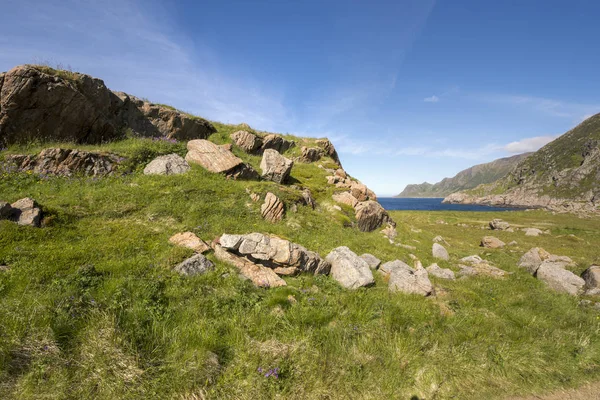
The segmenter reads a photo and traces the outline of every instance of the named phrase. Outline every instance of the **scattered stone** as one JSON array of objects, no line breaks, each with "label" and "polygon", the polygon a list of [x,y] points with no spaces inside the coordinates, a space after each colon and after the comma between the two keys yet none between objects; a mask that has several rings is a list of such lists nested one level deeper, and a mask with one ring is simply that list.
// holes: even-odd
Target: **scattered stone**
[{"label": "scattered stone", "polygon": [[459,265],[460,270],[459,275],[462,276],[474,276],[481,275],[488,276],[496,278],[504,277],[507,273],[507,272],[490,264],[488,260],[484,260],[480,257],[476,255],[461,258],[460,261],[470,265]]},{"label": "scattered stone", "polygon": [[301,194],[305,205],[310,207],[314,210],[316,206],[316,202],[310,190],[310,189],[307,188],[303,190]]},{"label": "scattered stone", "polygon": [[536,277],[547,284],[551,289],[573,295],[577,295],[581,293],[586,283],[582,278],[567,270],[558,263],[549,261],[545,261],[537,268]]},{"label": "scattered stone", "polygon": [[367,262],[358,256],[347,247],[343,246],[333,250],[327,255],[326,259],[331,265],[331,276],[344,287],[350,289],[367,286],[374,284],[374,278]]},{"label": "scattered stone", "polygon": [[195,254],[195,255],[187,259],[175,267],[174,270],[182,275],[191,276],[205,273],[214,267],[214,264],[204,256],[201,254]]},{"label": "scattered stone", "polygon": [[342,192],[340,193],[336,193],[332,195],[332,199],[337,202],[339,203],[348,205],[354,208],[358,202],[358,200],[349,192]]},{"label": "scattered stone", "polygon": [[286,286],[286,282],[281,278],[271,269],[254,263],[243,257],[238,256],[227,251],[218,244],[217,243],[214,247],[215,256],[221,261],[230,264],[237,268],[242,276],[250,280],[255,286],[267,288],[275,287]]},{"label": "scattered stone", "polygon": [[509,241],[508,246],[517,246],[518,244],[518,242],[517,242],[513,240],[513,241],[510,242]]},{"label": "scattered stone", "polygon": [[261,151],[263,152],[268,149],[272,149],[275,150],[281,154],[285,153],[289,149],[295,146],[295,142],[290,140],[285,139],[278,135],[273,134],[269,134],[263,138],[263,143],[261,147]]},{"label": "scattered stone", "polygon": [[501,248],[505,246],[505,243],[503,242],[499,239],[495,237],[491,236],[486,236],[482,238],[480,245],[482,247],[494,249]]},{"label": "scattered stone", "polygon": [[582,273],[582,278],[584,279],[585,283],[586,294],[592,294],[596,295],[600,293],[597,293],[600,288],[600,266],[592,265]]},{"label": "scattered stone", "polygon": [[270,192],[268,192],[265,197],[264,202],[261,207],[261,214],[264,219],[270,222],[275,223],[279,221],[283,218],[284,212],[284,204],[277,196]]},{"label": "scattered stone", "polygon": [[541,248],[532,248],[526,253],[522,256],[518,264],[519,267],[524,268],[531,274],[535,275],[538,269],[543,262],[547,261],[556,264],[561,268],[568,266],[573,264],[573,262],[569,257],[565,256],[559,256],[553,255]]},{"label": "scattered stone", "polygon": [[190,168],[189,164],[180,156],[176,154],[171,154],[167,155],[160,156],[151,161],[144,169],[143,173],[146,175],[173,175],[186,173]]},{"label": "scattered stone", "polygon": [[341,167],[341,163],[339,157],[335,148],[331,142],[327,139],[318,139],[320,140],[316,140],[316,144],[320,147],[324,149],[325,153],[337,164]]},{"label": "scattered stone", "polygon": [[449,246],[448,242],[441,236],[437,235],[433,240],[434,243],[438,243],[447,245],[448,246]]},{"label": "scattered stone", "polygon": [[388,281],[388,289],[393,292],[399,291],[404,293],[413,294],[418,294],[423,296],[427,296],[431,294],[433,290],[433,287],[428,277],[428,274],[426,270],[422,268],[414,269],[398,259],[384,264],[379,269]]},{"label": "scattered stone", "polygon": [[10,205],[11,209],[9,211],[5,205],[4,208],[4,213],[10,213],[10,215],[7,219],[17,222],[19,225],[36,227],[40,227],[42,216],[42,212],[40,208],[34,200],[30,198],[24,198],[15,202]]},{"label": "scattered stone", "polygon": [[250,193],[250,197],[253,202],[258,202],[260,199],[260,195],[255,193]]},{"label": "scattered stone", "polygon": [[253,154],[257,153],[263,144],[263,142],[261,138],[254,134],[244,130],[240,130],[242,131],[237,131],[231,134],[231,138],[235,144],[247,153]]},{"label": "scattered stone", "polygon": [[535,228],[527,228],[525,229],[524,229],[526,237],[527,236],[538,236],[544,232],[539,229]]},{"label": "scattered stone", "polygon": [[449,255],[447,251],[443,246],[438,243],[434,243],[432,247],[432,254],[434,258],[436,258],[444,260],[449,260]]},{"label": "scattered stone", "polygon": [[199,139],[197,140],[192,140],[187,143],[188,152],[185,159],[188,163],[198,164],[209,171],[215,173],[222,173],[234,179],[258,179],[258,174],[249,165],[245,163],[231,152],[207,140]]},{"label": "scattered stone", "polygon": [[287,179],[293,166],[293,161],[286,158],[274,149],[266,149],[264,152],[260,167],[262,171],[262,177],[280,184],[284,183]]},{"label": "scattered stone", "polygon": [[181,233],[178,233],[172,236],[169,240],[169,242],[175,245],[184,247],[189,248],[193,250],[198,253],[203,253],[209,250],[210,246],[206,242],[199,238],[192,232],[185,232]]},{"label": "scattered stone", "polygon": [[442,279],[446,279],[453,280],[455,279],[455,275],[453,271],[449,269],[439,267],[437,263],[435,263],[426,268],[429,274]]},{"label": "scattered stone", "polygon": [[492,230],[506,230],[510,227],[509,223],[504,221],[500,219],[492,219],[494,220],[490,221],[489,225]]},{"label": "scattered stone", "polygon": [[385,223],[388,223],[395,227],[395,224],[383,207],[376,201],[369,200],[367,201],[357,203],[355,207],[355,215],[358,225],[359,230],[366,232],[370,232],[378,228]]},{"label": "scattered stone", "polygon": [[6,157],[6,162],[15,166],[18,170],[25,171],[31,171],[36,174],[41,175],[70,176],[78,175],[89,176],[104,176],[112,174],[116,172],[121,158],[113,154],[96,153],[72,149],[52,148],[42,150],[38,155],[10,155]]},{"label": "scattered stone", "polygon": [[318,161],[322,156],[323,152],[321,149],[315,148],[310,148],[303,146],[301,149],[301,154],[300,161],[303,162],[307,163],[314,162]]},{"label": "scattered stone", "polygon": [[377,269],[381,263],[382,262],[378,258],[371,254],[367,253],[364,254],[360,256],[360,257],[367,262],[367,263],[371,269]]},{"label": "scattered stone", "polygon": [[388,223],[386,227],[381,231],[389,240],[391,242],[393,242],[396,238],[398,234],[394,224],[392,224]]},{"label": "scattered stone", "polygon": [[245,236],[241,235],[223,234],[218,240],[220,245],[227,250],[232,251],[237,251],[242,242]]}]

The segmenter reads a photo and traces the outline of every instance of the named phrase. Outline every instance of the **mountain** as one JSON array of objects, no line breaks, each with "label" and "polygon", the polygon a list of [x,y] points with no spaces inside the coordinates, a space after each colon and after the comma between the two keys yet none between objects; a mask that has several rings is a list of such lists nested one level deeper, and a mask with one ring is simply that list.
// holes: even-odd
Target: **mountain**
[{"label": "mountain", "polygon": [[600,204],[600,114],[596,114],[523,160],[506,176],[493,183],[450,195],[444,201],[450,203],[504,205],[508,206],[539,207],[562,211],[597,211]]},{"label": "mountain", "polygon": [[491,162],[473,166],[460,172],[452,178],[445,178],[436,184],[432,184],[425,182],[421,184],[409,184],[400,194],[394,197],[406,198],[433,197],[445,197],[455,192],[474,188],[480,184],[491,183],[501,178],[511,171],[517,164],[526,158],[532,153],[525,153],[514,156],[498,159]]}]

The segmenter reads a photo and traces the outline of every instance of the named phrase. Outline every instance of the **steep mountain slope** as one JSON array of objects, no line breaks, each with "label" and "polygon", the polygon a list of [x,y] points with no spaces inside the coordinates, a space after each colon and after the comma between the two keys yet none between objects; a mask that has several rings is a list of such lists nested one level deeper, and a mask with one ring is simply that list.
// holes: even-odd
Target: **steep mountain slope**
[{"label": "steep mountain slope", "polygon": [[529,156],[532,153],[524,153],[515,156],[498,159],[488,163],[480,164],[464,170],[460,172],[451,178],[445,178],[436,184],[432,184],[425,182],[421,184],[409,184],[397,197],[407,198],[408,197],[444,197],[455,192],[474,188],[481,184],[491,183],[503,177],[508,173],[520,162]]},{"label": "steep mountain slope", "polygon": [[518,164],[516,168],[503,178],[491,184],[480,186],[474,189],[450,195],[443,201],[451,203],[506,205],[533,207],[543,207],[555,210],[566,210],[575,211],[580,210],[597,211],[600,204],[600,114],[596,114],[561,136]]}]

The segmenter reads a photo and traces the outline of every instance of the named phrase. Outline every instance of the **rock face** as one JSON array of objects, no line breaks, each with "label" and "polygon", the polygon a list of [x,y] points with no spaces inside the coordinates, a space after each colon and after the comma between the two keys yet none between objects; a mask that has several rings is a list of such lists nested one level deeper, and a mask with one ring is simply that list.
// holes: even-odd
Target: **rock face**
[{"label": "rock face", "polygon": [[374,284],[374,279],[371,271],[366,261],[359,257],[347,247],[343,246],[334,249],[327,255],[326,259],[331,265],[331,276],[344,287],[350,289],[356,289]]},{"label": "rock face", "polygon": [[181,233],[178,233],[169,238],[169,242],[175,245],[184,247],[189,248],[199,253],[203,253],[209,250],[210,246],[206,242],[199,238],[192,232],[185,232]]},{"label": "rock face", "polygon": [[395,224],[384,209],[378,202],[369,200],[367,201],[357,203],[355,207],[355,215],[358,225],[359,230],[366,232],[370,232],[378,228],[386,222],[395,226]]},{"label": "rock face", "polygon": [[310,148],[303,146],[301,149],[301,154],[300,161],[303,162],[307,163],[314,162],[318,161],[321,158],[322,154],[322,150],[317,148]]},{"label": "rock face", "polygon": [[190,168],[189,164],[180,156],[176,154],[170,154],[168,155],[160,156],[151,161],[144,169],[143,173],[146,175],[173,175],[186,173]]},{"label": "rock face", "polygon": [[499,239],[495,237],[491,236],[486,236],[482,238],[480,245],[482,247],[494,249],[502,248],[506,244]]},{"label": "rock face", "polygon": [[290,173],[293,166],[293,161],[289,160],[273,149],[266,149],[263,154],[262,160],[260,166],[263,178],[281,184],[285,182],[289,176]]},{"label": "rock face", "polygon": [[40,208],[34,200],[30,198],[23,198],[9,205],[7,202],[0,202],[0,219],[5,219],[13,221],[20,225],[36,227],[40,227],[42,216],[42,212]]},{"label": "rock face", "polygon": [[277,196],[270,192],[268,192],[265,197],[265,201],[261,206],[261,214],[264,219],[270,222],[274,223],[280,221],[283,217],[285,211],[284,204]]},{"label": "rock face", "polygon": [[96,176],[105,176],[116,172],[120,159],[117,155],[90,152],[71,149],[51,148],[42,150],[38,155],[11,155],[6,157],[6,161],[22,171],[31,171],[37,174],[42,175],[73,176],[73,175]]},{"label": "rock face", "polygon": [[440,267],[435,263],[426,268],[426,269],[429,274],[442,279],[446,279],[453,280],[455,279],[455,275],[453,271],[449,269],[445,269]]},{"label": "rock face", "polygon": [[213,263],[201,254],[196,254],[176,266],[174,270],[182,275],[191,276],[205,273],[214,267]]},{"label": "rock face", "polygon": [[238,131],[231,134],[231,138],[237,146],[243,150],[248,153],[253,154],[257,153],[261,147],[263,143],[262,139],[256,135],[250,132],[242,130],[243,131]]},{"label": "rock face", "polygon": [[544,261],[537,270],[536,277],[547,284],[551,289],[573,295],[577,295],[581,293],[585,284],[584,279],[565,269],[559,264],[548,261]]},{"label": "rock face", "polygon": [[332,195],[332,199],[337,202],[339,203],[348,205],[354,208],[358,203],[358,200],[349,192],[342,192],[340,193],[336,193]]},{"label": "rock face", "polygon": [[510,228],[510,224],[500,219],[495,219],[491,221],[490,221],[489,225],[492,230],[506,230]]},{"label": "rock face", "polygon": [[276,150],[278,153],[282,154],[291,148],[295,146],[295,142],[290,140],[285,139],[278,135],[273,134],[269,134],[263,138],[263,142],[261,148],[261,153],[268,149]]},{"label": "rock face", "polygon": [[367,262],[367,263],[371,269],[377,269],[381,263],[382,262],[378,258],[371,254],[367,253],[364,254],[360,256],[360,257]]},{"label": "rock face", "polygon": [[438,243],[434,243],[432,246],[432,254],[434,258],[436,258],[444,260],[449,260],[449,256],[448,252],[443,246]]},{"label": "rock face", "polygon": [[329,157],[337,164],[341,167],[342,166],[337,152],[333,144],[327,139],[321,139],[316,141],[317,145],[322,148]]},{"label": "rock face", "polygon": [[582,277],[585,282],[585,289],[589,292],[593,292],[591,291],[597,292],[600,288],[600,266],[594,265],[587,269],[582,273]]},{"label": "rock face", "polygon": [[258,174],[253,169],[230,151],[207,140],[199,139],[188,141],[187,146],[188,152],[185,159],[188,163],[198,164],[209,171],[215,173],[222,173],[234,179],[258,179]]},{"label": "rock face", "polygon": [[330,269],[329,263],[321,258],[317,253],[308,250],[302,246],[274,236],[270,236],[259,233],[253,233],[245,235],[233,235],[223,234],[219,240],[220,246],[224,249],[232,253],[241,257],[246,257],[248,261],[274,270],[276,274],[285,275],[291,275],[302,272],[310,273],[315,275],[320,274],[328,274]]},{"label": "rock face", "polygon": [[250,280],[256,287],[270,288],[275,287],[286,286],[286,282],[281,278],[271,269],[251,262],[245,258],[229,252],[218,244],[214,246],[215,255],[218,259],[239,269],[241,275]]},{"label": "rock face", "polygon": [[162,136],[183,140],[206,137],[216,130],[210,123],[200,118],[192,118],[184,114],[166,107],[154,105],[124,94],[111,92],[105,85],[103,81],[87,75],[65,71],[58,71],[45,67],[24,65],[16,67],[4,74],[0,84],[0,144],[25,143],[32,140],[63,141],[82,143],[98,143],[122,137],[128,127],[141,136],[157,137]]},{"label": "rock face", "polygon": [[379,270],[388,280],[388,289],[393,292],[399,291],[404,293],[413,294],[418,294],[423,296],[427,296],[431,294],[433,290],[433,287],[428,277],[427,271],[421,267],[415,270],[400,260],[395,260],[382,265]]}]

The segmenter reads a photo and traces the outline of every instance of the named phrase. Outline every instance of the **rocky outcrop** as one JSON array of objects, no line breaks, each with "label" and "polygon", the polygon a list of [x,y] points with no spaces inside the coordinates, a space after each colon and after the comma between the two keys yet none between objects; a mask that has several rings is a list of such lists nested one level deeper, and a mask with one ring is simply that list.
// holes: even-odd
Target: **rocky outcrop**
[{"label": "rocky outcrop", "polygon": [[286,286],[286,282],[281,278],[271,269],[254,263],[245,258],[232,253],[223,248],[219,243],[213,247],[215,256],[221,261],[237,268],[242,276],[250,280],[255,286],[265,288],[271,288],[275,287]]},{"label": "rocky outcrop", "polygon": [[214,264],[204,256],[201,254],[195,254],[195,255],[187,259],[181,263],[174,267],[174,272],[175,271],[182,275],[188,276],[192,276],[196,275],[203,274],[214,268]]},{"label": "rocky outcrop", "polygon": [[331,277],[340,283],[344,287],[350,289],[356,289],[360,287],[370,286],[375,282],[370,268],[367,262],[358,256],[347,247],[343,246],[334,249],[327,255],[326,259],[331,265]]},{"label": "rocky outcrop", "polygon": [[274,223],[280,221],[283,217],[285,210],[284,204],[277,196],[270,192],[268,192],[265,197],[264,202],[261,207],[261,214],[264,219],[270,222]]},{"label": "rocky outcrop", "polygon": [[311,148],[303,146],[301,149],[301,152],[300,161],[305,163],[309,163],[318,161],[322,156],[323,151],[321,149],[315,148]]},{"label": "rocky outcrop", "polygon": [[243,131],[237,131],[231,134],[231,138],[236,145],[246,152],[250,154],[254,154],[259,151],[263,144],[262,138],[250,132],[242,130]]},{"label": "rocky outcrop", "polygon": [[160,156],[150,162],[144,169],[143,173],[146,175],[174,175],[186,173],[190,168],[189,164],[180,156],[176,154],[170,154],[166,155]]},{"label": "rocky outcrop", "polygon": [[330,269],[329,263],[321,258],[317,253],[308,250],[302,246],[284,239],[259,233],[252,233],[245,235],[235,235],[223,234],[219,239],[219,243],[222,248],[240,257],[244,257],[249,261],[271,269],[276,273],[280,275],[293,275],[304,272],[316,275],[321,274],[328,274]]},{"label": "rocky outcrop", "polygon": [[74,149],[49,148],[42,150],[38,155],[10,155],[5,158],[6,162],[15,166],[18,170],[25,171],[31,171],[36,174],[41,175],[70,176],[82,175],[83,176],[104,176],[112,174],[116,172],[122,159],[114,154],[88,152]]},{"label": "rocky outcrop", "polygon": [[30,198],[23,198],[11,204],[4,202],[0,202],[0,219],[9,220],[25,226],[40,227],[42,216],[42,210],[34,200]]},{"label": "rocky outcrop", "polygon": [[505,243],[499,239],[495,237],[491,236],[484,236],[481,240],[480,246],[483,247],[492,249],[496,249],[501,248],[505,246]]},{"label": "rocky outcrop", "polygon": [[263,178],[281,184],[287,180],[293,166],[293,161],[281,155],[278,151],[271,149],[266,149],[263,154],[260,166]]},{"label": "rocky outcrop", "polygon": [[275,150],[281,154],[285,153],[286,151],[295,146],[295,142],[291,140],[284,139],[282,136],[274,134],[269,134],[262,139],[262,144],[260,149],[261,153],[268,149]]},{"label": "rocky outcrop", "polygon": [[0,88],[0,144],[25,143],[34,140],[85,143],[99,143],[123,137],[127,128],[141,136],[154,137],[165,137],[184,140],[206,137],[216,129],[208,122],[200,118],[191,117],[170,108],[151,104],[121,93],[113,93],[105,85],[103,81],[84,74],[56,70],[40,66],[24,65],[16,67],[4,74],[3,82]]},{"label": "rocky outcrop", "polygon": [[175,245],[185,247],[193,250],[198,253],[203,253],[209,250],[210,246],[206,242],[199,238],[192,232],[185,232],[181,233],[178,233],[169,238],[169,242]]},{"label": "rocky outcrop", "polygon": [[369,201],[360,202],[356,204],[355,209],[356,213],[355,214],[359,230],[366,232],[370,232],[378,228],[384,224],[389,224],[395,227],[395,224],[383,207],[378,202],[369,200]]},{"label": "rocky outcrop", "polygon": [[414,269],[398,259],[384,264],[379,269],[380,273],[382,273],[388,282],[388,289],[393,292],[397,292],[398,291],[409,294],[415,294],[427,296],[433,293],[433,287],[428,277],[428,273],[423,267]]},{"label": "rocky outcrop", "polygon": [[211,172],[216,173],[222,173],[233,179],[258,179],[258,175],[251,166],[245,163],[231,152],[207,140],[199,139],[189,141],[187,144],[188,153],[186,155],[185,160],[191,164],[197,164]]},{"label": "rocky outcrop", "polygon": [[316,140],[316,144],[323,149],[328,156],[339,166],[341,167],[342,165],[339,158],[338,154],[334,146],[329,139],[320,139]]},{"label": "rocky outcrop", "polygon": [[342,192],[340,193],[336,193],[332,195],[332,199],[337,202],[343,204],[345,204],[354,208],[358,203],[358,200],[349,192]]},{"label": "rocky outcrop", "polygon": [[448,252],[443,246],[438,243],[433,243],[432,248],[432,253],[433,257],[438,259],[445,260],[449,260],[449,256]]}]

